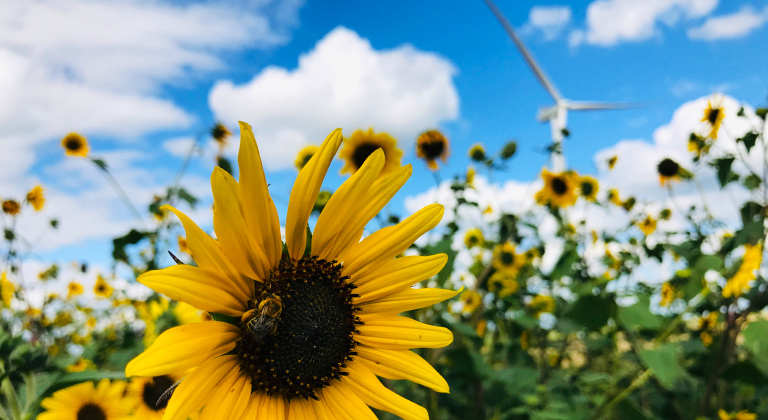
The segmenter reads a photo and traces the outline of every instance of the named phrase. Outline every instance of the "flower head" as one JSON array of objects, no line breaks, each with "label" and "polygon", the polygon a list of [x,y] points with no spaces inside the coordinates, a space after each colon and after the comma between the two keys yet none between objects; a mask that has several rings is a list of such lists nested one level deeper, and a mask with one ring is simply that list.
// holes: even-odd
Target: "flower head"
[{"label": "flower head", "polygon": [[516,253],[514,245],[508,241],[503,244],[498,245],[494,248],[493,255],[493,266],[496,270],[505,272],[510,276],[515,277],[520,269],[525,263],[525,258],[523,255]]},{"label": "flower head", "polygon": [[675,287],[670,284],[669,282],[665,282],[662,286],[661,295],[661,299],[659,305],[663,307],[667,306],[675,299],[676,291]]},{"label": "flower head", "polygon": [[468,153],[471,160],[478,162],[484,162],[486,158],[486,154],[484,146],[480,142],[471,147]]},{"label": "flower head", "polygon": [[380,173],[381,176],[388,174],[401,166],[402,151],[397,146],[397,142],[393,137],[386,133],[375,133],[371,127],[368,131],[359,130],[355,131],[350,137],[344,139],[344,145],[338,156],[346,162],[340,173],[347,173],[354,174],[361,168],[366,161],[376,150],[380,149],[384,152],[385,162],[384,166]]},{"label": "flower head", "polygon": [[20,211],[20,206],[19,202],[11,199],[2,201],[2,209],[3,213],[13,216],[17,215]]},{"label": "flower head", "polygon": [[534,317],[539,318],[542,313],[553,313],[555,309],[555,302],[553,297],[548,295],[536,295],[529,304],[529,307],[532,312]]},{"label": "flower head", "polygon": [[133,417],[134,419],[151,420],[162,420],[164,412],[168,402],[168,398],[166,393],[181,377],[174,375],[162,375],[151,377],[133,377],[128,387],[128,396],[137,402]]},{"label": "flower head", "polygon": [[313,145],[309,145],[301,149],[298,153],[296,158],[294,162],[295,167],[299,171],[304,168],[309,161],[315,154],[319,150],[318,146]]},{"label": "flower head", "polygon": [[124,398],[125,382],[111,382],[107,379],[102,379],[96,387],[92,382],[85,382],[57,391],[50,397],[43,400],[40,405],[46,410],[36,418],[42,420],[75,419],[80,420],[127,420],[133,406],[132,400]]},{"label": "flower head", "polygon": [[660,184],[664,186],[674,181],[678,181],[682,178],[689,178],[689,173],[673,160],[668,158],[665,158],[657,164],[657,171],[659,176]]},{"label": "flower head", "polygon": [[544,181],[544,185],[542,189],[535,194],[536,201],[540,204],[548,204],[555,207],[565,207],[573,205],[577,201],[578,175],[572,172],[552,173],[545,168],[542,172],[542,177]]},{"label": "flower head", "polygon": [[751,282],[755,280],[757,276],[757,270],[761,267],[763,247],[761,242],[754,245],[745,245],[746,250],[742,260],[742,263],[738,270],[727,282],[722,292],[724,297],[728,298],[732,297],[737,298],[747,291],[751,290]]},{"label": "flower head", "polygon": [[464,242],[467,248],[470,249],[477,246],[482,246],[484,242],[484,237],[482,231],[478,228],[474,228],[467,231],[464,238]]},{"label": "flower head", "polygon": [[618,160],[618,156],[617,155],[613,155],[606,161],[609,170],[612,170],[615,166]]},{"label": "flower head", "polygon": [[144,274],[137,280],[160,293],[213,314],[214,320],[175,327],[160,334],[153,345],[126,366],[127,376],[179,375],[188,372],[169,400],[163,418],[183,419],[202,408],[201,417],[264,419],[281,418],[373,418],[369,405],[405,418],[426,418],[426,410],[384,387],[375,375],[412,380],[440,392],[448,392],[447,382],[419,356],[408,349],[444,347],[453,340],[449,329],[426,325],[398,314],[454,297],[455,291],[411,287],[414,283],[435,276],[447,262],[447,255],[397,257],[418,237],[438,224],[444,209],[439,205],[430,205],[396,225],[387,227],[360,240],[368,222],[380,211],[411,175],[411,167],[397,167],[382,176],[386,161],[385,150],[375,150],[334,193],[318,217],[309,243],[307,225],[325,174],[342,140],[340,130],[333,131],[299,174],[290,195],[283,245],[277,212],[268,191],[259,152],[250,127],[242,122],[239,161],[240,182],[217,167],[211,177],[214,200],[214,225],[217,241],[202,231],[191,219],[172,207],[166,207],[181,219],[196,266],[178,265]]},{"label": "flower head", "polygon": [[74,133],[70,133],[63,138],[61,143],[65,150],[66,155],[71,156],[87,157],[89,149],[87,139],[79,134],[72,132]]},{"label": "flower head", "polygon": [[43,208],[45,201],[43,186],[37,185],[28,192],[26,197],[28,204],[29,202],[36,211],[39,211]]},{"label": "flower head", "polygon": [[429,130],[420,134],[416,142],[416,147],[417,157],[418,157],[424,160],[432,171],[436,171],[438,168],[436,160],[439,159],[446,163],[450,151],[448,139],[440,132],[436,130]]},{"label": "flower head", "polygon": [[228,142],[229,137],[233,134],[229,130],[223,123],[217,122],[212,128],[210,132],[211,136],[218,145],[220,149],[225,147]]},{"label": "flower head", "polygon": [[97,275],[97,280],[94,286],[94,294],[98,297],[103,298],[107,298],[111,296],[114,289],[107,283],[105,278],[101,274]]},{"label": "flower head", "polygon": [[597,195],[599,189],[599,185],[596,179],[590,176],[581,176],[579,179],[579,187],[580,195],[589,201],[596,201]]},{"label": "flower head", "polygon": [[83,293],[83,286],[79,283],[73,281],[69,283],[68,288],[68,292],[67,297],[68,299],[81,294]]},{"label": "flower head", "polygon": [[713,106],[713,100],[708,100],[708,107],[704,110],[704,115],[701,121],[707,123],[711,129],[708,138],[717,139],[719,129],[725,115],[725,111],[722,105],[722,98],[720,98]]},{"label": "flower head", "polygon": [[2,272],[0,275],[0,299],[6,307],[10,307],[12,298],[15,291],[15,285],[8,280],[6,272]]},{"label": "flower head", "polygon": [[460,300],[463,304],[462,311],[466,312],[471,313],[478,309],[482,304],[482,296],[477,292],[472,290],[468,290],[460,295]]},{"label": "flower head", "polygon": [[640,229],[646,236],[652,234],[656,228],[657,222],[654,218],[649,215],[647,215],[644,219],[636,224]]}]

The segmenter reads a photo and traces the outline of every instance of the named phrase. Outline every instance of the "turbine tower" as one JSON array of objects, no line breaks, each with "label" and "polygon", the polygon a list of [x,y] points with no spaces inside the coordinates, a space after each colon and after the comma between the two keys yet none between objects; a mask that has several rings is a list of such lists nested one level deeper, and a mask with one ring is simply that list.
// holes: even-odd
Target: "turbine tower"
[{"label": "turbine tower", "polygon": [[522,55],[526,63],[540,83],[556,103],[552,106],[540,108],[536,118],[541,122],[550,122],[553,143],[552,154],[552,168],[554,172],[561,172],[565,170],[565,160],[562,150],[562,141],[565,135],[567,120],[568,110],[577,111],[622,109],[635,108],[636,104],[617,103],[573,102],[563,97],[538,64],[517,35],[511,25],[492,0],[483,0],[500,23]]}]

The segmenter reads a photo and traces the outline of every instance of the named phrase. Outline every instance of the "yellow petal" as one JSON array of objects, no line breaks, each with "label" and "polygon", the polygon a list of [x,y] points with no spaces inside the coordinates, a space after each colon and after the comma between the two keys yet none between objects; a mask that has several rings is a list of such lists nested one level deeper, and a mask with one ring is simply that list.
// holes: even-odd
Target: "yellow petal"
[{"label": "yellow petal", "polygon": [[169,205],[164,205],[160,209],[173,212],[180,220],[185,230],[187,240],[187,244],[197,265],[202,268],[221,273],[226,277],[232,280],[244,294],[250,295],[251,286],[248,285],[253,281],[243,277],[224,254],[218,242],[212,238],[195,224],[192,220],[180,211]]},{"label": "yellow petal", "polygon": [[243,414],[250,399],[251,389],[251,379],[245,375],[238,369],[233,369],[228,373],[208,400],[200,416],[200,420],[229,419],[239,419]]},{"label": "yellow petal", "polygon": [[407,289],[370,301],[358,305],[362,310],[359,314],[383,313],[396,314],[432,305],[455,296],[460,292],[451,290],[432,288],[423,288],[421,289]]},{"label": "yellow petal", "polygon": [[334,247],[340,234],[349,228],[349,223],[363,208],[364,199],[370,190],[371,186],[378,177],[384,165],[384,153],[381,149],[377,149],[365,161],[360,169],[356,172],[335,191],[318,218],[312,238],[312,255],[316,255],[322,259],[333,260],[338,255],[334,253]]},{"label": "yellow petal", "polygon": [[331,413],[327,405],[326,401],[326,397],[322,389],[317,392],[319,400],[308,400],[309,404],[313,410],[317,420],[338,420],[337,413]]},{"label": "yellow petal", "polygon": [[258,391],[260,392],[251,393],[250,400],[249,400],[241,420],[256,420],[261,418],[270,419],[274,417],[268,416],[265,412],[263,417],[259,417],[261,412],[263,413],[262,407],[264,403],[264,399],[268,395],[264,392]]},{"label": "yellow petal", "polygon": [[241,206],[238,185],[231,175],[219,167],[215,167],[211,177],[211,181],[214,199],[214,228],[222,249],[241,273],[248,277],[264,280],[271,267],[261,245],[253,237],[246,227]]},{"label": "yellow petal", "polygon": [[279,395],[274,395],[270,396],[265,393],[262,393],[262,401],[260,408],[261,417],[252,417],[245,419],[248,420],[258,419],[281,420],[286,420],[286,407],[285,400]]},{"label": "yellow petal", "polygon": [[145,273],[138,278],[139,282],[172,299],[187,303],[199,309],[214,313],[220,313],[230,316],[241,316],[247,309],[246,305],[249,297],[236,287],[230,279],[226,278],[215,272],[197,267],[182,265],[177,265],[160,270],[156,270]]},{"label": "yellow petal", "polygon": [[317,420],[314,410],[309,401],[301,399],[292,399],[289,406],[288,415],[288,420]]},{"label": "yellow petal", "polygon": [[399,168],[381,177],[374,182],[367,195],[357,204],[364,209],[350,216],[346,223],[346,228],[340,232],[334,245],[329,254],[335,259],[350,247],[359,242],[366,226],[371,219],[377,215],[405,183],[412,173],[412,168],[410,164]]},{"label": "yellow petal", "polygon": [[302,258],[306,245],[306,230],[309,217],[321,187],[329,166],[342,141],[341,129],[336,129],[328,136],[315,154],[300,172],[291,191],[286,221],[286,243],[290,256],[295,259]]},{"label": "yellow petal", "polygon": [[209,360],[182,380],[170,399],[163,416],[163,420],[186,420],[190,414],[198,411],[206,403],[225,377],[232,371],[239,369],[236,355],[222,356]]},{"label": "yellow petal", "polygon": [[367,275],[353,278],[352,282],[357,286],[354,293],[361,296],[355,302],[360,303],[376,299],[400,290],[408,288],[421,281],[432,277],[442,270],[448,259],[447,254],[437,254],[430,256],[408,256],[389,261]]},{"label": "yellow petal", "polygon": [[383,386],[373,373],[359,361],[349,363],[347,368],[350,374],[341,380],[348,384],[351,388],[355,390],[355,394],[365,403],[374,408],[390,412],[406,420],[428,420],[428,413],[424,408],[404,398]]},{"label": "yellow petal", "polygon": [[338,258],[345,264],[341,275],[349,276],[353,279],[376,269],[386,261],[390,260],[402,252],[424,233],[437,225],[441,219],[444,211],[443,206],[438,204],[434,204],[425,207],[397,225],[382,229],[372,234],[359,243],[352,246]]},{"label": "yellow petal", "polygon": [[240,122],[241,141],[238,158],[240,173],[240,180],[239,185],[245,220],[246,224],[263,248],[268,261],[271,267],[277,267],[282,254],[282,244],[278,214],[269,193],[260,155],[251,127],[248,123]]},{"label": "yellow petal", "polygon": [[390,379],[405,379],[428,387],[438,392],[449,393],[449,386],[443,377],[427,362],[420,356],[409,350],[394,351],[362,346],[357,346],[355,350],[363,363],[376,375]]},{"label": "yellow petal", "polygon": [[332,413],[336,414],[339,419],[350,420],[377,420],[377,418],[370,408],[359,397],[354,394],[354,390],[343,382],[334,381],[332,385],[323,389],[326,404]]},{"label": "yellow petal", "polygon": [[180,373],[199,366],[209,359],[225,354],[233,349],[241,335],[239,328],[227,323],[215,321],[208,321],[200,323],[183,325],[171,328],[160,334],[149,348],[127,364],[126,371],[126,376],[158,376],[167,374]]},{"label": "yellow petal", "polygon": [[445,328],[428,325],[406,317],[375,314],[377,315],[361,315],[360,317],[364,324],[357,327],[361,333],[354,338],[357,342],[374,347],[392,350],[402,350],[416,348],[437,348],[446,346],[452,342],[453,337],[451,331]]}]

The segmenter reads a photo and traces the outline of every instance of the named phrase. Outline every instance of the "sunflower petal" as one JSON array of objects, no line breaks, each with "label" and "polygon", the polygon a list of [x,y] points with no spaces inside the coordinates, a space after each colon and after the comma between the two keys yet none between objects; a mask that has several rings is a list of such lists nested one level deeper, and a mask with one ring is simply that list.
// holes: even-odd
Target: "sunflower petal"
[{"label": "sunflower petal", "polygon": [[244,375],[237,369],[232,369],[223,380],[208,400],[200,416],[200,420],[229,419],[239,419],[243,414],[250,399],[251,389],[250,378]]},{"label": "sunflower petal", "polygon": [[282,245],[279,220],[275,205],[270,196],[258,147],[250,125],[240,121],[241,142],[238,158],[240,173],[239,188],[246,225],[253,233],[257,241],[262,245],[270,267],[277,267],[282,254]]},{"label": "sunflower petal", "polygon": [[336,415],[331,413],[327,404],[326,396],[322,389],[317,392],[319,400],[308,400],[308,401],[316,416],[318,420],[336,420],[338,419]]},{"label": "sunflower petal", "polygon": [[426,307],[453,297],[457,295],[460,291],[455,291],[443,289],[431,288],[412,289],[408,288],[378,299],[366,302],[358,305],[361,310],[360,314],[382,313],[397,314],[419,308]]},{"label": "sunflower petal", "polygon": [[361,315],[360,317],[364,324],[357,327],[361,333],[354,338],[360,343],[374,347],[392,350],[402,350],[416,348],[435,348],[444,347],[451,343],[453,339],[452,332],[446,328],[427,325],[409,318],[400,316],[384,315],[374,314],[376,315]]},{"label": "sunflower petal", "polygon": [[353,278],[364,275],[376,269],[384,262],[392,259],[402,252],[424,233],[435,227],[442,218],[444,210],[443,206],[439,204],[432,204],[422,209],[397,225],[381,229],[369,236],[340,255],[339,260],[344,262],[344,268],[342,274]]},{"label": "sunflower petal", "polygon": [[339,235],[349,229],[349,222],[363,207],[361,206],[372,185],[378,177],[384,164],[384,153],[381,149],[377,149],[366,159],[361,168],[339,187],[331,197],[323,211],[318,218],[312,238],[312,254],[327,260],[333,260],[336,255],[334,251]]},{"label": "sunflower petal", "polygon": [[315,154],[300,172],[291,191],[286,221],[286,242],[290,256],[295,259],[302,258],[306,245],[306,231],[308,220],[328,168],[342,141],[341,129],[335,129],[326,139]]},{"label": "sunflower petal", "polygon": [[259,419],[260,413],[264,414],[263,418],[271,419],[275,417],[267,415],[267,413],[263,413],[262,407],[264,403],[264,399],[268,396],[265,392],[256,392],[251,394],[247,405],[241,418],[243,420],[254,420]]},{"label": "sunflower petal", "polygon": [[240,200],[238,183],[226,171],[216,166],[211,176],[211,182],[214,199],[214,228],[222,249],[241,273],[247,277],[255,279],[264,279],[271,267],[264,252],[261,244],[256,241],[246,227]]},{"label": "sunflower petal", "polygon": [[214,313],[220,313],[230,316],[239,316],[247,310],[246,304],[249,297],[236,287],[230,279],[226,278],[215,272],[197,267],[184,265],[177,265],[160,270],[150,271],[139,276],[138,281],[156,291],[174,300],[178,300],[189,304],[199,309]]},{"label": "sunflower petal", "polygon": [[250,288],[248,284],[251,280],[242,277],[238,271],[224,254],[218,242],[212,238],[200,228],[186,215],[170,205],[164,205],[160,209],[173,212],[180,220],[186,232],[187,242],[188,246],[197,265],[202,268],[217,272],[221,272],[226,277],[232,280],[244,294],[250,294]]},{"label": "sunflower petal", "polygon": [[186,420],[192,412],[196,412],[207,402],[225,377],[232,371],[238,369],[237,356],[221,356],[207,361],[182,380],[174,392],[166,408],[163,418],[165,420]]},{"label": "sunflower petal", "polygon": [[355,394],[364,402],[370,406],[377,409],[387,411],[401,417],[405,420],[428,420],[428,413],[424,408],[402,397],[396,393],[386,388],[366,366],[360,362],[354,363],[349,363],[347,368],[350,374],[342,380],[355,390]]},{"label": "sunflower petal", "polygon": [[399,168],[388,174],[382,176],[374,182],[365,196],[353,203],[363,209],[347,214],[348,217],[344,221],[344,229],[340,230],[332,247],[327,254],[333,259],[355,244],[359,242],[366,226],[371,219],[375,217],[405,183],[413,172],[410,164]]},{"label": "sunflower petal", "polygon": [[360,295],[355,302],[360,303],[376,299],[409,287],[421,281],[432,277],[442,270],[448,259],[447,254],[437,254],[429,256],[408,256],[389,261],[377,269],[364,276],[357,277],[351,280],[357,287],[354,293]]},{"label": "sunflower petal", "polygon": [[420,356],[409,350],[394,351],[362,346],[358,346],[355,350],[363,363],[376,375],[390,379],[405,379],[428,387],[438,392],[449,393],[449,387],[445,380],[429,363]]},{"label": "sunflower petal", "polygon": [[339,418],[345,420],[377,420],[377,418],[370,408],[355,394],[353,389],[343,382],[334,382],[333,386],[330,386],[323,389],[323,393],[326,398],[326,403],[329,409]]},{"label": "sunflower petal", "polygon": [[297,399],[293,399],[290,403],[288,413],[288,420],[318,420],[311,405],[309,401],[305,400]]},{"label": "sunflower petal", "polygon": [[232,350],[241,334],[239,328],[227,323],[215,321],[208,321],[199,323],[183,325],[171,328],[159,335],[150,347],[126,365],[126,376],[158,376],[171,373],[182,373],[188,370],[199,366],[209,359],[226,353]]},{"label": "sunflower petal", "polygon": [[284,399],[278,395],[274,395],[270,396],[265,393],[262,393],[262,400],[259,413],[260,413],[261,417],[250,417],[244,420],[264,419],[277,420],[286,420],[286,411]]}]

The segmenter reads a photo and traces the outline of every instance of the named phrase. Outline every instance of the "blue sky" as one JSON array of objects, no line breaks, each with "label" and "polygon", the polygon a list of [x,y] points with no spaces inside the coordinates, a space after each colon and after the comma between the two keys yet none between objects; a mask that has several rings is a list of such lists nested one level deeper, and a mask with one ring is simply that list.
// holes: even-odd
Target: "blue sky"
[{"label": "blue sky", "polygon": [[[452,157],[441,173],[443,180],[466,171],[468,147],[480,141],[493,152],[509,139],[518,139],[518,153],[505,176],[524,183],[535,178],[548,159],[543,150],[549,142],[549,127],[534,120],[538,107],[552,103],[483,2],[368,2],[346,1],[230,2],[206,3],[115,0],[93,3],[82,0],[48,2],[11,0],[0,22],[0,92],[6,100],[0,106],[0,141],[6,150],[0,158],[0,197],[20,196],[39,181],[48,189],[48,207],[41,215],[25,215],[19,226],[34,238],[48,217],[59,217],[63,228],[44,235],[37,255],[43,260],[108,261],[111,238],[135,225],[110,188],[87,162],[64,157],[58,143],[69,130],[88,136],[95,155],[104,157],[137,205],[143,206],[172,179],[192,136],[221,119],[231,126],[238,118],[253,124],[268,160],[268,178],[276,195],[287,197],[295,174],[292,155],[306,142],[317,143],[334,127],[342,126],[346,133],[369,126],[394,133],[407,152],[403,161],[414,163],[414,175],[391,207],[404,214],[404,200],[434,186],[432,177],[411,150],[417,133],[425,129],[440,127],[452,141]],[[749,104],[764,104],[768,93],[768,56],[763,45],[768,33],[768,6],[760,1],[676,0],[608,0],[525,3],[498,0],[498,4],[563,95],[574,100],[641,102],[645,108],[621,111],[571,113],[565,148],[569,166],[583,173],[597,173],[594,157],[622,140],[635,139],[652,144],[655,130],[671,122],[673,113],[687,103],[717,91]],[[194,161],[183,185],[210,201],[208,178],[214,162],[210,148]],[[328,186],[339,185],[340,161],[331,168]],[[207,204],[194,213],[202,225],[211,222]],[[234,158],[236,143],[226,152]]]}]

